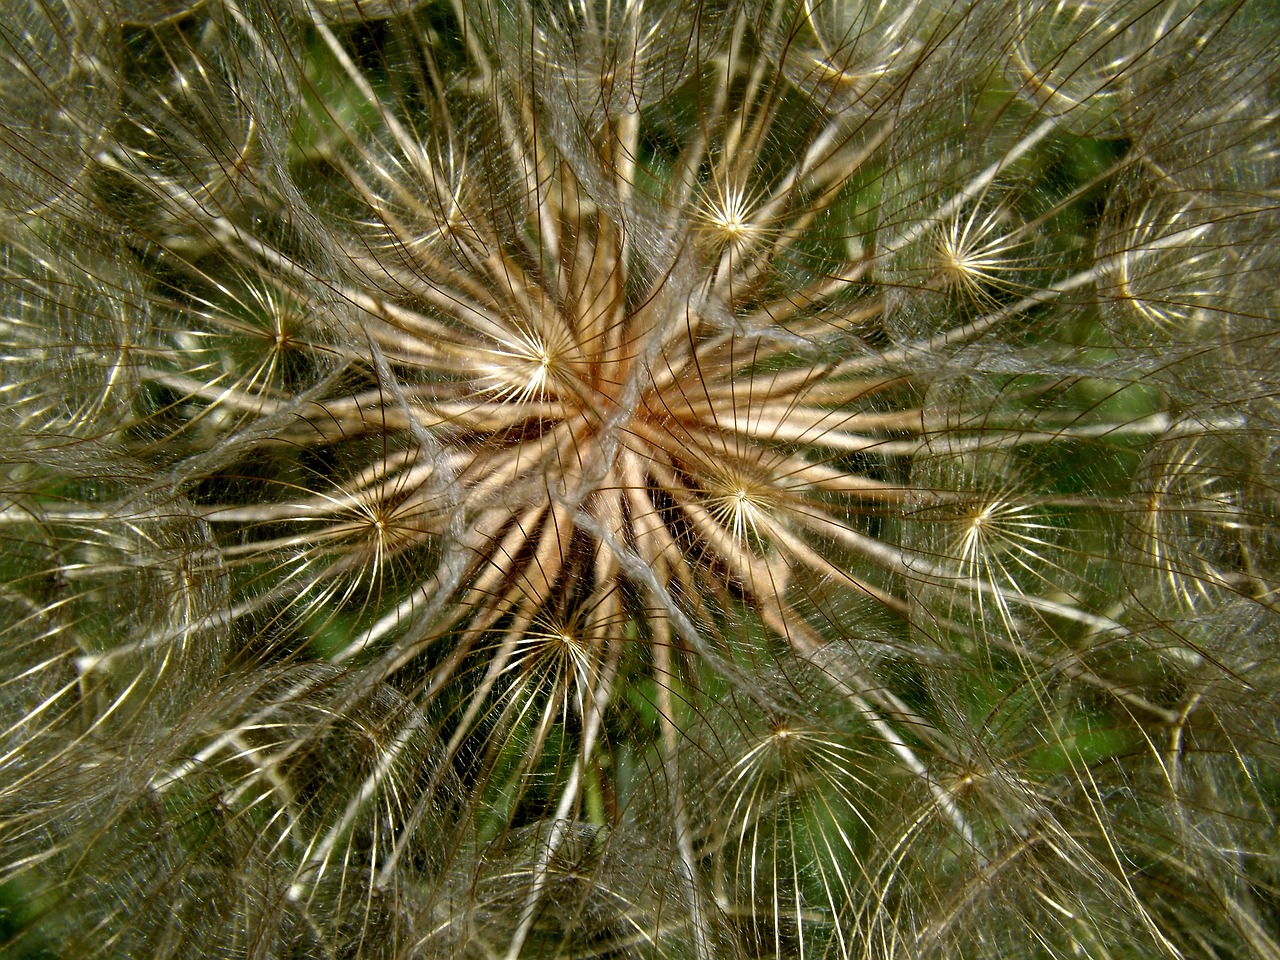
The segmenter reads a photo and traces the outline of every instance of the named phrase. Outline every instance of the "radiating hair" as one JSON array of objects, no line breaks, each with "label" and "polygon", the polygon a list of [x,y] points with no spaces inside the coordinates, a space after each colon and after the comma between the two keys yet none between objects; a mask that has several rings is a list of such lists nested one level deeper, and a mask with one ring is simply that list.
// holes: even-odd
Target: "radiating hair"
[{"label": "radiating hair", "polygon": [[1277,587],[1279,23],[1265,0],[918,0],[866,4],[845,0],[296,0],[29,0],[0,16],[0,851],[0,947],[12,957],[911,957],[1277,957]]}]

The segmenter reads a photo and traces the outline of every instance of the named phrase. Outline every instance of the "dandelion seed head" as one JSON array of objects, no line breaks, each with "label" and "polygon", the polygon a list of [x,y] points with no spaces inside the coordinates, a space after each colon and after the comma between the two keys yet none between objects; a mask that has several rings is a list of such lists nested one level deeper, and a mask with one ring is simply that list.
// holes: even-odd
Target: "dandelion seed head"
[{"label": "dandelion seed head", "polygon": [[0,247],[0,831],[0,912],[21,955],[145,956],[158,950],[224,955],[674,958],[1103,955],[1123,942],[1144,955],[1266,956],[1276,801],[1272,660],[1277,576],[1273,320],[1275,27],[1257,0],[991,3],[662,0],[201,2],[120,0],[107,19],[55,2],[1,24]]}]

